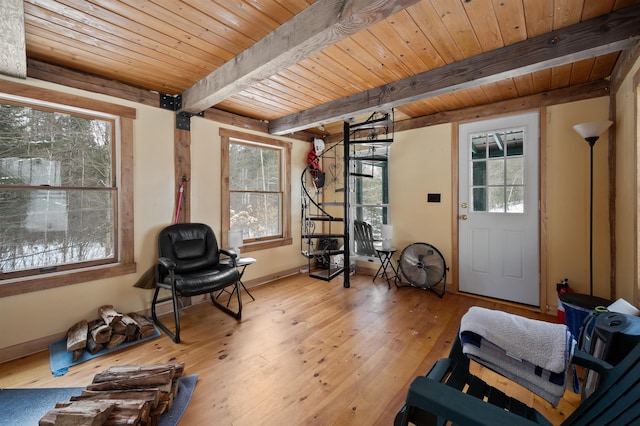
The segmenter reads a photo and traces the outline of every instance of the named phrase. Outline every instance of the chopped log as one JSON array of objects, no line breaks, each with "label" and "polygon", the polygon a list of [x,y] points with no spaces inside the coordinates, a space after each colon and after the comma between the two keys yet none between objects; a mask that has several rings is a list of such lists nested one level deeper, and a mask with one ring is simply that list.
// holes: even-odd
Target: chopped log
[{"label": "chopped log", "polygon": [[98,310],[99,315],[107,326],[111,326],[113,324],[120,322],[122,318],[122,314],[121,314],[114,310],[112,305],[103,305]]},{"label": "chopped log", "polygon": [[128,315],[124,314],[122,318],[120,324],[122,324],[126,325],[126,329],[124,333],[127,337],[134,336],[138,333],[139,327],[138,323],[134,320]]},{"label": "chopped log", "polygon": [[172,379],[173,373],[169,370],[165,370],[156,374],[131,375],[127,377],[123,376],[116,378],[96,381],[94,377],[94,383],[87,386],[87,390],[105,390],[128,389],[158,388],[165,392],[169,392],[171,389]]},{"label": "chopped log", "polygon": [[86,348],[91,354],[95,354],[101,350],[103,349],[103,345],[101,343],[97,343],[93,338],[92,336],[89,336],[87,343],[87,348]]},{"label": "chopped log", "polygon": [[72,356],[72,362],[76,362],[84,352],[86,350],[83,348],[81,349],[80,349],[73,351]]},{"label": "chopped log", "polygon": [[119,322],[111,324],[112,334],[119,334],[126,335],[127,325],[120,321]]},{"label": "chopped log", "polygon": [[159,364],[135,364],[116,366],[111,367],[105,371],[94,376],[94,383],[104,380],[109,380],[109,378],[126,376],[134,374],[153,373],[161,372],[166,370],[170,370],[174,372],[174,377],[182,377],[184,370],[184,363],[177,361]]},{"label": "chopped log", "polygon": [[96,320],[91,322],[90,322],[88,326],[89,330],[89,336],[97,343],[106,343],[110,340],[112,329],[101,320]]},{"label": "chopped log", "polygon": [[56,408],[47,412],[43,418],[39,422],[39,426],[75,426],[79,425],[96,426],[103,425],[116,405],[108,401],[100,400],[102,401],[85,401],[60,403],[56,404]]},{"label": "chopped log", "polygon": [[126,339],[126,336],[123,334],[112,334],[110,340],[103,346],[108,349],[112,349],[123,343]]},{"label": "chopped log", "polygon": [[[56,405],[56,410],[52,410],[40,420],[40,424],[47,426],[60,424],[59,421],[75,421],[79,423],[61,423],[65,425],[84,425],[103,424],[108,426],[127,425],[154,426],[158,424],[161,415],[171,407],[178,390],[177,383],[184,370],[184,363],[177,362],[162,364],[140,364],[120,366],[115,366],[94,376],[93,384],[89,385],[79,396],[72,396],[70,402]],[[113,408],[104,423],[93,423],[95,419],[88,417],[81,417],[75,414],[73,419],[60,414],[60,410],[73,406],[82,407],[81,403],[111,404]],[[91,407],[90,404],[83,407]]]},{"label": "chopped log", "polygon": [[103,426],[134,425],[145,425],[149,423],[150,413],[150,409],[149,404],[143,401],[112,400],[116,403],[114,409],[104,423]]},{"label": "chopped log", "polygon": [[138,324],[141,335],[141,338],[149,337],[155,333],[155,327],[152,321],[141,315],[136,313],[129,313],[128,316],[130,317]]},{"label": "chopped log", "polygon": [[86,347],[87,343],[88,324],[86,320],[82,320],[70,328],[67,333],[67,352],[73,352],[82,349]]},{"label": "chopped log", "polygon": [[160,400],[160,390],[155,388],[151,388],[149,389],[114,390],[105,392],[103,391],[99,391],[83,390],[81,395],[71,397],[70,400],[72,401],[88,399],[94,400],[107,399],[144,400],[153,408],[157,407]]}]

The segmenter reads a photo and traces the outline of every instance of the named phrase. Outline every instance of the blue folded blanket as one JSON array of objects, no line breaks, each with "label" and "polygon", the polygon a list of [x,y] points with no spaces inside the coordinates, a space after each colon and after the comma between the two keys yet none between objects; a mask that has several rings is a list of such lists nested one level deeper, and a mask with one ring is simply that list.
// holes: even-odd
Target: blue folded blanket
[{"label": "blue folded blanket", "polygon": [[556,407],[565,391],[568,372],[573,351],[576,343],[566,325],[548,323],[498,311],[473,306],[462,318],[460,330],[460,338],[464,353],[473,360],[527,388],[552,404]]}]

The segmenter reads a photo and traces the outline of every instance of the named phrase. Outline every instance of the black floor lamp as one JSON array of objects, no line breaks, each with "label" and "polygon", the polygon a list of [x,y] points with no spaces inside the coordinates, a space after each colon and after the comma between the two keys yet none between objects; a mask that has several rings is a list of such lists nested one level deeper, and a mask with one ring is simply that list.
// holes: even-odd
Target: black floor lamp
[{"label": "black floor lamp", "polygon": [[590,291],[590,295],[593,296],[593,148],[596,142],[599,138],[613,123],[612,121],[598,121],[594,122],[583,123],[573,126],[574,130],[582,137],[586,140],[590,148],[590,221],[589,225],[590,233],[589,250],[590,254],[589,263]]}]

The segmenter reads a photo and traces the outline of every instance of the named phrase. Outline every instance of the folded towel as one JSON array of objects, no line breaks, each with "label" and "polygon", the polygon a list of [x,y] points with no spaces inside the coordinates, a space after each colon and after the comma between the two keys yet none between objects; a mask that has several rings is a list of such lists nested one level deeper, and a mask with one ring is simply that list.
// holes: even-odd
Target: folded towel
[{"label": "folded towel", "polygon": [[569,360],[572,355],[575,341],[567,336],[568,329],[566,325],[535,320],[499,311],[478,307],[471,307],[462,318],[459,332],[470,331],[478,335],[502,349],[510,356],[524,360],[534,365],[556,373],[564,373],[568,366],[567,355],[569,351]]},{"label": "folded towel", "polygon": [[462,318],[460,329],[460,337],[463,351],[468,357],[534,392],[555,406],[559,403],[564,391],[571,358],[576,343],[566,325],[555,324],[534,320],[503,312],[473,306]]},{"label": "folded towel", "polygon": [[507,378],[527,388],[547,401],[555,407],[560,401],[564,393],[566,377],[564,373],[555,373],[525,361],[508,356],[504,350],[472,332],[467,331],[460,334],[463,347],[463,352],[471,359]]}]

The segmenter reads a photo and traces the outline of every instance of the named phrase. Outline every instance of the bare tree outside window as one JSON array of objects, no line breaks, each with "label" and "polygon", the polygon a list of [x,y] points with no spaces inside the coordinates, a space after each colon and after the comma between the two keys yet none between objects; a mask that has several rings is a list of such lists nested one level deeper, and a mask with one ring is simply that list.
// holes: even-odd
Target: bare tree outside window
[{"label": "bare tree outside window", "polygon": [[114,175],[114,145],[115,123],[113,119],[12,103],[0,103],[0,236],[0,271],[6,274],[35,270],[47,272],[67,264],[102,263],[114,261],[116,257],[115,216],[116,190]]},{"label": "bare tree outside window", "polygon": [[282,157],[280,149],[251,143],[233,141],[229,145],[229,165],[230,219],[230,230],[243,230],[243,237],[244,241],[259,240],[265,238],[282,236],[282,225],[281,221],[283,192],[282,183]]}]

